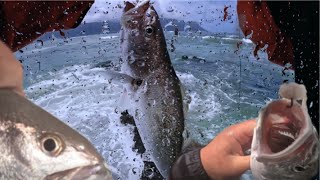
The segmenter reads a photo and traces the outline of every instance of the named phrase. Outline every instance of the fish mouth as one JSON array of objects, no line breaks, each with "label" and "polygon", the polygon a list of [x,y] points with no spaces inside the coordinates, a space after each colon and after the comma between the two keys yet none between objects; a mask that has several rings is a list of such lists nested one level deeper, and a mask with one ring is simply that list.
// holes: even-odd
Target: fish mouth
[{"label": "fish mouth", "polygon": [[271,154],[278,153],[286,149],[300,138],[304,133],[304,129],[306,129],[307,122],[307,118],[305,116],[304,111],[300,104],[294,103],[290,108],[291,100],[279,100],[281,101],[272,102],[265,111],[263,119],[262,128],[262,144],[264,147],[263,149],[264,153]]},{"label": "fish mouth", "polygon": [[269,137],[267,143],[270,149],[273,153],[276,153],[281,151],[285,149],[293,143],[298,137],[301,127],[297,126],[291,121],[287,123],[276,123],[271,125],[269,132],[270,136]]},{"label": "fish mouth", "polygon": [[137,4],[136,5],[131,3],[127,1],[126,3],[125,1],[124,15],[140,15],[145,14],[145,13],[148,9],[150,6],[150,0],[146,0]]},{"label": "fish mouth", "polygon": [[121,18],[121,24],[127,24],[125,23],[130,22],[134,21],[134,19],[140,18],[144,16],[149,8],[150,8],[150,2],[151,1],[147,0],[137,4],[133,4],[129,2],[125,2],[125,5],[124,12]]},{"label": "fish mouth", "polygon": [[91,165],[78,167],[54,173],[46,177],[45,180],[53,180],[66,179],[75,180],[88,179],[92,180],[109,179],[111,178],[111,174],[106,165],[107,164],[98,164],[94,165]]}]

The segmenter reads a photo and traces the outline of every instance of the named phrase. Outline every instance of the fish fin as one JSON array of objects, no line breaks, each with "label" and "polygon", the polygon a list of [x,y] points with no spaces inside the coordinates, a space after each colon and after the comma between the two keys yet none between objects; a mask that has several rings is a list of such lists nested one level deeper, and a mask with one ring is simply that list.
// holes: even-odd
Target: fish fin
[{"label": "fish fin", "polygon": [[185,116],[188,112],[189,110],[189,105],[191,101],[191,97],[188,95],[187,95],[184,87],[182,83],[181,84],[181,80],[179,83],[181,92],[181,94],[183,101],[183,111]]},{"label": "fish fin", "polygon": [[114,71],[110,70],[107,70],[106,73],[107,78],[110,82],[111,83],[112,81],[116,82],[120,82],[122,84],[127,86],[124,86],[131,90],[136,90],[143,84],[143,80],[138,78],[135,78],[127,74]]},{"label": "fish fin", "polygon": [[135,126],[136,126],[134,120],[133,116],[129,114],[127,110],[123,111],[122,110],[120,118],[120,122],[125,125],[129,124]]},{"label": "fish fin", "polygon": [[105,71],[106,77],[107,75],[108,80],[113,81],[122,82],[120,83],[128,84],[132,84],[132,82],[136,79],[131,76],[123,73],[122,73],[110,70],[106,70],[108,71]]},{"label": "fish fin", "polygon": [[118,112],[124,112],[129,110],[130,109],[130,105],[129,96],[126,88],[124,88],[119,99],[116,104],[116,108]]},{"label": "fish fin", "polygon": [[202,145],[198,143],[193,139],[192,139],[188,130],[186,128],[183,132],[182,137],[183,135],[183,144],[181,150],[181,154],[185,153],[192,150],[196,148],[199,148],[204,147]]}]

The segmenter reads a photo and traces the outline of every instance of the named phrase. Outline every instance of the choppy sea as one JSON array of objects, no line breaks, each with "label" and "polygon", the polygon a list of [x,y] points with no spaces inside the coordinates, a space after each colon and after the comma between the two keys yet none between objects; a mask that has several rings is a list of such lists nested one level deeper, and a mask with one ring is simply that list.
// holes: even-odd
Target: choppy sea
[{"label": "choppy sea", "polygon": [[[106,69],[118,70],[120,53],[119,40],[119,34],[98,34],[100,35],[81,36],[69,38],[56,38],[42,42],[36,42],[15,53],[17,58],[23,62],[25,77],[24,85],[27,95],[32,101],[68,124],[89,139],[103,156],[110,166],[115,178],[126,179],[139,179],[143,168],[143,162],[141,158],[136,152],[132,151],[133,141],[132,127],[121,124],[119,119],[120,115],[116,108],[123,88],[121,82],[110,82],[106,75]],[[268,101],[278,98],[278,87],[285,80],[293,81],[294,75],[292,71],[283,71],[283,67],[270,63],[265,52],[259,51],[259,58],[253,56],[254,45],[247,39],[243,39],[236,36],[206,36],[187,34],[181,35],[173,41],[174,51],[172,52],[171,40],[173,36],[173,32],[166,32],[168,47],[173,65],[184,87],[186,94],[191,100],[186,118],[186,126],[191,132],[191,136],[201,144],[206,144],[211,140],[222,130],[229,125],[258,116],[258,112]],[[250,171],[243,175],[243,179],[251,179]]]}]

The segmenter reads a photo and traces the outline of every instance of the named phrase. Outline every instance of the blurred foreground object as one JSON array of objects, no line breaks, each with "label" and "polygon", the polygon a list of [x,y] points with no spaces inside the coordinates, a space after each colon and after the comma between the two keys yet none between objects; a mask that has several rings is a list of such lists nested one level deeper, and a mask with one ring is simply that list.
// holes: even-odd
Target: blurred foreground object
[{"label": "blurred foreground object", "polygon": [[0,89],[0,175],[1,179],[90,179],[94,180],[107,179],[112,179],[111,174],[103,158],[97,151],[90,142],[79,133],[71,128],[67,125],[25,98],[8,89]]},{"label": "blurred foreground object", "polygon": [[93,3],[93,1],[0,1],[0,39],[7,44],[12,51],[16,51],[27,45],[40,36],[46,32],[54,30],[58,31],[62,29],[66,29],[75,28],[79,25],[89,9]]}]

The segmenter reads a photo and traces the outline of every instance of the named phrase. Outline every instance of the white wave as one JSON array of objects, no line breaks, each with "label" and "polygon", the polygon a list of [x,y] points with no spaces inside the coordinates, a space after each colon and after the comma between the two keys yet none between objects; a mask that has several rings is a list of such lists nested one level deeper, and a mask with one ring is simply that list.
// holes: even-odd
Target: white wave
[{"label": "white wave", "polygon": [[202,39],[210,39],[215,38],[215,36],[203,36]]},{"label": "white wave", "polygon": [[[52,74],[51,78],[35,83],[26,89],[27,96],[32,98],[32,101],[68,124],[89,139],[103,156],[111,167],[113,174],[121,179],[139,179],[143,168],[143,162],[141,158],[137,153],[132,151],[133,141],[132,127],[123,126],[120,122],[120,114],[115,112],[115,102],[121,94],[122,86],[114,83],[108,83],[103,76],[99,75],[103,68],[95,68],[91,69],[87,66],[80,65],[66,68]],[[43,91],[51,88],[51,91]],[[134,174],[132,169],[135,169],[136,173]]]},{"label": "white wave", "polygon": [[102,36],[104,37],[99,37],[99,39],[103,40],[115,38],[118,38],[120,36]]},{"label": "white wave", "polygon": [[[205,81],[200,80],[190,73],[178,73],[177,74],[184,87],[186,91],[186,95],[190,97],[191,101],[189,105],[189,110],[186,116],[186,127],[191,134],[192,138],[201,143],[207,142],[211,140],[213,136],[205,131],[206,127],[198,122],[205,121],[211,124],[214,122],[214,117],[219,113],[221,109],[221,103],[217,100],[215,92],[216,92],[216,88],[210,85],[206,85]],[[204,137],[198,136],[202,134],[206,135]],[[221,125],[216,125],[219,126]]]},{"label": "white wave", "polygon": [[243,38],[242,41],[242,42],[250,44],[253,43],[250,39]]},{"label": "white wave", "polygon": [[223,37],[220,39],[227,40],[237,40],[231,37]]}]

